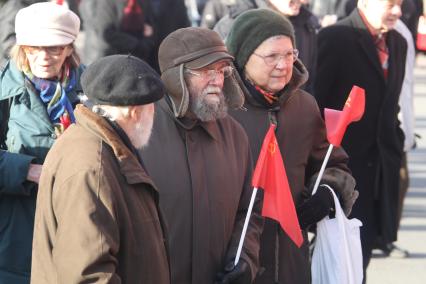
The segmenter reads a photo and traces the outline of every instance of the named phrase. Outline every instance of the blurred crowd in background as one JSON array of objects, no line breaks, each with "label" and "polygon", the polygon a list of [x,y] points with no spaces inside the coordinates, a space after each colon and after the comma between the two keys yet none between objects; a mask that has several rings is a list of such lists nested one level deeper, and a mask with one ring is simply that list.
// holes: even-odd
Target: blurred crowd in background
[{"label": "blurred crowd in background", "polygon": [[[227,17],[234,18],[246,10],[256,8],[270,8],[286,16],[295,27],[299,56],[309,71],[310,77],[305,88],[312,93],[312,83],[315,77],[316,47],[316,35],[320,28],[330,25],[347,16],[356,6],[357,0],[198,0],[55,0],[61,4],[66,5],[80,16],[82,23],[82,29],[86,35],[83,50],[80,54],[84,63],[88,64],[101,57],[112,54],[132,54],[147,61],[155,70],[159,71],[157,56],[159,44],[169,33],[180,28],[191,26],[198,26],[217,30],[220,34],[225,24],[218,22],[224,18],[226,29],[230,29],[230,21],[225,21]],[[47,1],[33,0],[0,0],[0,57],[7,58],[9,49],[14,45],[14,19],[18,10],[33,3]],[[416,39],[418,21],[423,12],[423,0],[404,0],[401,7],[402,11],[401,19],[411,32],[414,40]]]}]

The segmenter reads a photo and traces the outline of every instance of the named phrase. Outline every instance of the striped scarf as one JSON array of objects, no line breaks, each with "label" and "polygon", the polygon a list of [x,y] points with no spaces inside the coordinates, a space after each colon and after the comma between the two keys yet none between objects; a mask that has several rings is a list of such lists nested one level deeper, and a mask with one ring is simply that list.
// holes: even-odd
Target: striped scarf
[{"label": "striped scarf", "polygon": [[256,101],[260,103],[264,106],[268,108],[274,107],[278,105],[279,105],[279,93],[272,93],[267,91],[263,89],[259,86],[257,85],[251,80],[245,76],[243,79],[244,84],[251,95]]},{"label": "striped scarf", "polygon": [[72,105],[66,94],[73,91],[76,85],[76,70],[72,69],[65,65],[61,80],[54,80],[42,79],[34,76],[30,70],[24,70],[25,75],[39,93],[41,99],[46,106],[49,118],[53,125],[57,134],[62,134],[71,123],[75,123],[75,119]]}]

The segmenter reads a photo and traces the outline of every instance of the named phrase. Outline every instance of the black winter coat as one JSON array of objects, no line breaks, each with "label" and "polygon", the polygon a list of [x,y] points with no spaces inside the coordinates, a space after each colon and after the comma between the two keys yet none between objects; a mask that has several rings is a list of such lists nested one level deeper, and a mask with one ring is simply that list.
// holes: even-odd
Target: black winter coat
[{"label": "black winter coat", "polygon": [[315,79],[315,75],[317,56],[317,33],[320,27],[319,21],[317,17],[313,14],[306,8],[302,5],[300,12],[297,16],[293,16],[288,18],[292,24],[294,28],[295,32],[296,43],[296,47],[299,51],[299,57],[305,66],[308,71],[309,75],[309,79],[305,84],[303,89],[312,94],[314,93],[313,87],[313,83]]},{"label": "black winter coat", "polygon": [[403,144],[403,135],[400,129],[397,117],[398,109],[398,102],[405,71],[405,63],[407,44],[403,37],[396,31],[388,31],[386,41],[390,55],[389,59],[388,78],[385,79],[372,37],[362,20],[357,8],[348,17],[334,25],[323,29],[319,34],[318,65],[315,86],[315,95],[321,108],[342,109],[346,99],[353,85],[364,88],[366,93],[366,106],[364,115],[361,120],[349,126],[341,144],[350,156],[349,166],[357,182],[357,188],[360,193],[359,197],[353,208],[352,216],[362,220],[361,236],[364,253],[371,250],[374,242],[379,236],[385,244],[395,241],[397,236],[397,218],[399,174]]},{"label": "black winter coat", "polygon": [[[122,30],[121,25],[123,14],[123,10],[126,5],[127,1],[123,0],[83,0],[79,7],[80,15],[84,23],[85,33],[85,43],[83,51],[83,61],[88,64],[104,56],[116,54],[131,54],[145,60],[149,63],[154,45],[154,40],[153,36],[149,37],[144,37],[143,32],[137,35]],[[142,1],[138,0],[142,8],[144,16],[144,22],[152,26],[152,11],[148,1]]]},{"label": "black winter coat", "polygon": [[155,70],[159,71],[158,60],[158,49],[160,45],[164,38],[172,32],[180,28],[188,27],[191,25],[190,21],[188,17],[187,10],[185,5],[184,0],[160,0],[159,6],[156,8],[153,4],[151,8],[153,12],[152,16],[153,22],[152,21],[154,32],[154,47],[151,53],[150,64]]},{"label": "black winter coat", "polygon": [[[153,129],[149,144],[139,153],[160,194],[160,205],[168,230],[171,279],[172,284],[213,284],[216,276],[235,256],[239,239],[252,192],[251,181],[252,165],[248,138],[240,125],[229,116],[215,121],[204,122],[175,118],[166,97],[157,103]],[[260,216],[260,202],[258,198],[254,206],[243,247],[241,257],[249,264],[253,279],[258,269],[259,240],[264,220]]]}]

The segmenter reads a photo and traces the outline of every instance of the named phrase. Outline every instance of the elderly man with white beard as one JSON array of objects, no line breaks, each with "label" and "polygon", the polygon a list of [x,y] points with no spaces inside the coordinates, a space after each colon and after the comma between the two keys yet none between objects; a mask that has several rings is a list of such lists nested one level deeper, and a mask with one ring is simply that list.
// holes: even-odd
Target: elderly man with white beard
[{"label": "elderly man with white beard", "polygon": [[171,282],[175,284],[206,283],[251,283],[258,270],[259,238],[263,223],[259,213],[259,200],[255,202],[254,210],[249,223],[240,261],[234,268],[233,263],[252,191],[250,184],[252,164],[247,135],[239,124],[227,114],[227,108],[241,108],[243,101],[242,93],[235,80],[232,65],[232,59],[219,35],[215,32],[207,29],[190,27],[178,30],[170,34],[162,43],[159,50],[159,62],[162,78],[167,90],[165,97],[157,103],[151,142],[141,153],[148,171],[160,191],[160,205],[168,228],[171,277]]},{"label": "elderly man with white beard", "polygon": [[142,159],[135,149],[143,147],[148,143],[153,123],[154,109],[153,102],[159,100],[165,92],[161,79],[146,63],[132,56],[114,55],[99,60],[88,67],[82,75],[82,88],[87,97],[86,106],[78,105],[75,112],[76,122],[56,142],[46,158],[41,177],[36,210],[31,283],[139,283],[170,284],[169,268],[162,224],[158,208],[158,192],[143,166]]}]

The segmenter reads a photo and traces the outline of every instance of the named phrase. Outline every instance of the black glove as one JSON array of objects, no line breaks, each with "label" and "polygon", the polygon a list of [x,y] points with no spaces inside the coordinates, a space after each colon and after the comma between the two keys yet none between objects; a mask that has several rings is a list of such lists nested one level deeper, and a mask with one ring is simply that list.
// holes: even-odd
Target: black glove
[{"label": "black glove", "polygon": [[[343,170],[336,168],[330,167],[332,168],[326,168],[323,175],[321,180],[321,184],[326,184],[330,186],[334,191],[338,197],[343,210],[346,216],[350,216],[349,215],[355,202],[358,197],[359,193],[355,188],[356,184],[355,180],[351,174]],[[315,183],[318,175],[316,174],[310,178],[309,189],[313,189]]]},{"label": "black glove", "polygon": [[305,230],[309,226],[316,223],[321,220],[326,216],[335,211],[334,199],[332,194],[328,188],[321,184],[318,188],[317,192],[297,208],[297,213],[301,229]]},{"label": "black glove", "polygon": [[222,272],[217,275],[215,284],[248,284],[252,283],[251,274],[251,270],[247,262],[242,259],[241,258],[236,266],[234,266],[234,261],[230,262],[225,268],[223,272]]}]

